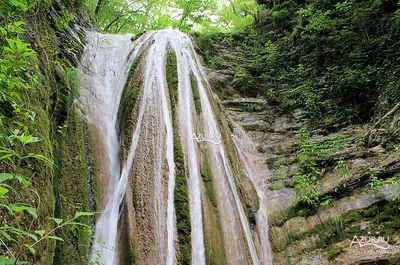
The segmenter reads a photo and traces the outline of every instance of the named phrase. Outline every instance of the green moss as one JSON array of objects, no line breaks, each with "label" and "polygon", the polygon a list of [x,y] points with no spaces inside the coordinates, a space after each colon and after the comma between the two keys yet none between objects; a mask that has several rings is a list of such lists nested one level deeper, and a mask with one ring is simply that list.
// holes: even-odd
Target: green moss
[{"label": "green moss", "polygon": [[[134,110],[139,97],[142,85],[142,82],[140,78],[134,78],[134,76],[143,56],[147,51],[150,46],[148,46],[140,55],[136,57],[130,69],[121,97],[118,111],[117,115],[118,133],[122,146],[122,153],[121,158],[122,160],[126,158],[126,151],[128,150],[132,140],[132,132],[134,124],[133,115]],[[131,53],[134,51],[132,49]]]},{"label": "green moss", "polygon": [[[191,228],[190,211],[188,187],[185,165],[184,155],[181,143],[178,137],[175,137],[174,142],[175,179],[174,197],[174,201],[176,213],[177,227],[179,249],[178,260],[180,264],[191,264]],[[170,98],[172,114],[173,118],[175,115],[175,110],[178,99],[178,77],[176,53],[173,50],[167,53],[166,71],[166,75]],[[176,134],[176,129],[174,126],[174,130]]]},{"label": "green moss", "polygon": [[173,51],[169,51],[167,55],[166,69],[166,73],[167,85],[168,85],[171,104],[172,113],[174,113],[176,104],[177,104],[178,98],[178,77],[177,60],[176,53]]},{"label": "green moss", "polygon": [[130,79],[131,80],[136,70],[138,65],[142,58],[144,53],[141,53],[140,55],[135,58],[135,60],[132,65],[128,74],[127,81],[128,79],[127,85]]},{"label": "green moss", "polygon": [[190,215],[189,196],[188,191],[187,180],[185,172],[185,167],[184,156],[181,143],[179,139],[175,137],[174,144],[174,156],[176,168],[175,185],[174,196],[174,200],[176,212],[177,226],[178,238],[180,254],[180,264],[191,264],[191,228]]},{"label": "green moss", "polygon": [[[41,201],[38,217],[40,224],[39,229],[45,229],[49,231],[55,224],[46,217],[58,217],[64,219],[74,216],[77,211],[89,211],[89,190],[87,180],[88,175],[85,154],[83,124],[82,118],[76,111],[73,102],[78,95],[77,90],[79,86],[76,77],[76,72],[73,67],[76,62],[62,53],[68,47],[75,51],[78,59],[83,51],[83,47],[74,40],[67,37],[65,42],[59,40],[48,16],[43,11],[43,15],[35,16],[35,21],[26,21],[30,25],[35,22],[38,37],[33,45],[38,50],[38,66],[37,73],[38,79],[37,92],[28,94],[26,101],[30,103],[30,108],[36,112],[36,119],[31,131],[42,140],[39,143],[31,146],[30,152],[43,155],[49,159],[54,161],[54,165],[37,160],[27,161],[29,165],[23,165],[27,175],[29,170],[34,170],[28,175],[33,177],[33,182]],[[44,264],[85,264],[83,257],[87,255],[89,240],[89,236],[85,231],[70,227],[68,229],[58,230],[57,235],[64,238],[64,242],[52,240],[47,240],[39,245],[37,249],[38,257],[35,263]],[[90,219],[86,217],[78,220],[90,226]]]},{"label": "green moss", "polygon": [[[327,255],[334,259],[341,253],[340,250],[329,248],[335,244],[352,238],[356,235],[368,235],[367,234],[389,237],[389,243],[399,234],[398,232],[400,228],[400,212],[398,211],[400,202],[394,201],[390,202],[383,202],[361,210],[352,211],[336,218],[331,222],[318,225],[314,228],[303,233],[295,232],[289,234],[292,244],[298,240],[307,241],[308,238],[317,236],[319,239],[313,247],[327,250]],[[360,226],[362,221],[368,224],[367,231],[361,231]],[[371,213],[377,213],[374,215]],[[339,222],[334,220],[340,220]]]},{"label": "green moss", "polygon": [[[82,211],[86,212],[95,210],[90,207],[90,194],[91,189],[88,183],[89,174],[85,146],[85,130],[82,118],[71,104],[66,106],[68,110],[67,117],[64,125],[58,130],[57,141],[57,147],[55,153],[55,157],[56,173],[54,181],[54,191],[56,198],[56,202],[55,217],[67,220],[73,218],[77,211]],[[80,227],[67,227],[57,231],[57,236],[64,238],[64,241],[57,241],[57,245],[55,251],[54,264],[85,264],[85,258],[88,252],[90,241],[90,233]],[[79,221],[90,226],[93,220],[89,217],[82,217]]]},{"label": "green moss", "polygon": [[133,117],[132,113],[136,105],[140,92],[141,88],[137,86],[126,86],[122,94],[119,107],[117,116],[119,128],[119,133],[123,148],[122,149],[123,153],[127,147],[130,146],[131,140],[131,134],[134,126]]},{"label": "green moss", "polygon": [[345,223],[351,223],[358,222],[362,219],[362,215],[357,211],[352,211],[354,212],[351,212],[345,215],[344,220],[343,218],[344,222]]},{"label": "green moss", "polygon": [[[19,38],[25,42],[30,42],[31,47],[37,52],[37,58],[32,58],[31,64],[27,65],[23,78],[27,78],[29,84],[20,95],[23,102],[22,107],[31,110],[34,114],[29,119],[19,120],[18,128],[24,127],[22,123],[26,124],[33,136],[38,137],[41,141],[23,146],[15,145],[15,149],[24,156],[30,153],[43,156],[54,163],[32,158],[27,158],[15,163],[15,173],[27,177],[32,183],[29,190],[19,191],[16,185],[16,192],[28,202],[37,208],[37,218],[31,221],[21,213],[15,222],[21,222],[21,228],[31,232],[43,229],[47,232],[53,229],[55,223],[47,217],[58,217],[65,220],[74,216],[77,211],[89,211],[89,196],[87,163],[85,154],[84,131],[82,117],[78,113],[73,102],[78,96],[78,88],[75,67],[83,51],[83,47],[80,42],[74,39],[69,32],[57,27],[57,14],[68,14],[60,11],[59,3],[53,0],[32,2],[28,11],[14,13],[20,17],[8,17],[2,26],[20,20],[26,23],[26,35],[21,34]],[[36,254],[32,255],[26,251],[19,259],[27,261],[31,264],[51,265],[58,264],[88,264],[83,258],[88,252],[89,235],[82,230],[74,227],[57,231],[57,235],[63,238],[65,242],[56,241],[51,239],[42,241],[35,246]],[[13,123],[3,120],[1,132],[8,134],[10,129],[14,129],[16,118]],[[78,220],[86,224],[90,224],[89,217]],[[14,220],[6,221],[7,225],[13,225]],[[68,13],[72,17],[77,8]],[[4,167],[0,161],[0,172]],[[27,236],[26,243],[32,243]],[[6,38],[13,38],[10,34]],[[13,253],[22,253],[19,250]],[[0,106],[1,112],[4,106]]]},{"label": "green moss", "polygon": [[[204,149],[203,151],[202,149],[203,161],[201,169],[201,174],[205,187],[206,195],[206,199],[203,203],[204,207],[208,207],[208,215],[207,225],[204,226],[204,238],[206,254],[206,264],[227,264],[224,244],[221,224],[220,217],[218,212],[217,199],[214,186],[213,176],[211,168],[208,157]],[[202,217],[206,217],[205,215]]]},{"label": "green moss", "polygon": [[370,207],[372,208],[368,208],[361,211],[363,216],[368,217],[372,217],[376,216],[377,212],[376,214],[376,208],[374,207]]},{"label": "green moss", "polygon": [[230,131],[233,132],[234,131],[234,127],[231,121],[229,120],[228,119],[227,123]]},{"label": "green moss", "polygon": [[337,257],[342,253],[343,253],[343,249],[341,248],[339,249],[335,249],[327,251],[327,256],[328,260],[333,260]]},{"label": "green moss", "polygon": [[206,194],[210,200],[213,206],[213,207],[217,207],[217,199],[214,188],[213,177],[212,171],[209,163],[207,155],[202,156],[204,159],[203,164],[201,168],[201,174],[206,190]]},{"label": "green moss", "polygon": [[193,97],[195,105],[196,113],[199,115],[202,111],[201,101],[199,92],[198,85],[197,81],[193,73],[190,73],[191,88],[192,88]]},{"label": "green moss", "polygon": [[220,226],[219,216],[216,217],[218,217],[217,222],[218,222],[216,227],[217,231],[213,230],[209,231],[207,231],[205,229],[204,236],[206,255],[206,264],[211,265],[220,265],[227,264],[226,256],[225,251],[222,235],[221,224]]}]

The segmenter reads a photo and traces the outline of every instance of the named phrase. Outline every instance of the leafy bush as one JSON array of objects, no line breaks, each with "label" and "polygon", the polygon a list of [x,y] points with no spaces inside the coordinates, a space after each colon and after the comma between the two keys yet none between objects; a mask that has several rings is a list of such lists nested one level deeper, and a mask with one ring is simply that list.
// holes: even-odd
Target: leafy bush
[{"label": "leafy bush", "polygon": [[241,66],[238,66],[236,70],[233,81],[235,85],[238,89],[240,91],[243,93],[245,93],[249,90],[251,90],[254,84],[253,82],[253,78],[252,76],[245,67]]},{"label": "leafy bush", "polygon": [[[283,1],[265,4],[253,28],[241,34],[218,34],[198,37],[199,44],[210,67],[221,69],[229,68],[235,71],[236,90],[247,95],[266,94],[271,87],[275,88],[276,97],[287,110],[299,107],[306,109],[311,117],[314,126],[321,126],[329,128],[333,125],[339,124],[343,126],[352,122],[367,122],[375,115],[383,115],[400,100],[400,90],[396,88],[399,80],[400,62],[395,59],[398,49],[396,40],[400,38],[399,15],[399,6],[397,1],[369,1],[316,1],[304,3],[293,1]],[[218,48],[225,51],[218,53]],[[210,40],[206,46],[206,39]]]}]

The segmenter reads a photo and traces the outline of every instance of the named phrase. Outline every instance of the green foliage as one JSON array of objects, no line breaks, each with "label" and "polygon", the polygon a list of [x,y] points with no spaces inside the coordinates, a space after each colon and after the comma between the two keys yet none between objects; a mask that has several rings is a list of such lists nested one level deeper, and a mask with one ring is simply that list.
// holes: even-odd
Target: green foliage
[{"label": "green foliage", "polygon": [[[86,218],[93,213],[73,215],[69,219],[59,215],[51,220],[46,217],[54,216],[54,196],[52,187],[55,168],[61,165],[53,162],[53,147],[50,137],[56,137],[56,128],[62,132],[68,128],[75,128],[65,123],[62,114],[67,113],[73,99],[77,96],[75,70],[66,66],[71,64],[62,64],[60,58],[56,59],[52,56],[60,53],[52,45],[55,41],[51,25],[60,31],[66,28],[73,15],[52,10],[53,1],[38,1],[12,0],[0,7],[0,156],[0,169],[2,178],[0,186],[0,206],[2,213],[0,220],[0,260],[7,264],[23,264],[18,260],[26,260],[32,263],[48,264],[53,261],[55,242],[71,241],[70,234],[64,231],[68,226],[67,232],[79,230],[79,234],[89,234],[84,230],[88,228]],[[69,210],[76,212],[86,207],[73,205]],[[76,165],[75,161],[67,161],[71,168]],[[51,18],[42,15],[50,12],[55,16]],[[45,34],[38,33],[44,24]],[[40,57],[31,47],[38,48]],[[85,175],[80,176],[87,186]],[[52,78],[58,80],[49,84]],[[74,186],[81,188],[76,181]],[[78,243],[84,242],[77,238]],[[81,194],[86,194],[82,189]]]},{"label": "green foliage", "polygon": [[209,17],[206,12],[214,9],[215,4],[214,0],[175,0],[173,6],[175,8],[182,11],[180,15],[180,19],[173,23],[174,26],[185,32],[189,31],[193,26],[194,23],[200,23],[204,21],[210,21]]},{"label": "green foliage", "polygon": [[375,199],[379,199],[379,191],[384,187],[383,182],[383,181],[378,178],[378,175],[375,169],[374,168],[370,168],[368,172],[369,178],[369,183],[370,189],[374,191],[374,195]]},{"label": "green foliage", "polygon": [[313,126],[331,128],[338,125],[343,126],[352,122],[361,122],[368,121],[375,115],[383,115],[400,100],[400,91],[396,86],[400,72],[400,62],[392,55],[397,54],[397,41],[400,36],[398,1],[353,1],[314,1],[305,3],[297,1],[283,1],[265,4],[256,17],[254,26],[239,34],[217,34],[198,36],[198,43],[209,67],[216,69],[236,71],[234,78],[240,81],[234,88],[238,91],[250,96],[265,95],[270,88],[274,89],[274,100],[282,104],[287,111],[300,107],[308,111]]},{"label": "green foliage", "polygon": [[219,16],[216,29],[213,30],[211,29],[205,29],[206,32],[215,32],[215,30],[218,30],[218,32],[232,32],[236,33],[244,31],[251,26],[254,21],[258,19],[258,14],[260,13],[261,7],[256,4],[255,1],[243,0],[230,0],[229,4],[223,5],[219,12],[217,12],[218,17]]},{"label": "green foliage", "polygon": [[302,166],[304,170],[303,174],[295,175],[295,189],[300,197],[300,201],[309,206],[316,207],[319,203],[319,195],[315,184],[318,178],[322,175],[315,161],[315,158],[326,155],[322,150],[321,146],[314,142],[310,140],[310,136],[308,132],[301,132],[297,135],[300,141],[299,146],[299,153],[298,155],[299,161]]},{"label": "green foliage", "polygon": [[344,159],[344,158],[340,157],[342,158],[337,159],[337,164],[333,170],[339,172],[339,176],[345,178],[350,177],[352,175],[349,171],[349,169],[348,165]]},{"label": "green foliage", "polygon": [[336,233],[338,233],[339,234],[343,232],[343,219],[342,215],[336,215],[338,216],[334,216],[332,220],[332,223],[335,229]]},{"label": "green foliage", "polygon": [[264,60],[268,70],[270,71],[274,69],[276,66],[277,59],[279,55],[279,52],[276,44],[275,44],[269,40],[264,44],[265,48],[262,55],[261,59]]},{"label": "green foliage", "polygon": [[0,55],[0,87],[0,101],[1,105],[0,110],[0,124],[5,119],[12,118],[16,116],[23,120],[28,120],[33,121],[35,116],[33,112],[28,109],[29,107],[22,99],[21,94],[27,91],[34,91],[33,85],[36,81],[37,77],[31,74],[35,66],[34,62],[36,58],[36,53],[31,49],[29,44],[21,40],[19,36],[25,32],[25,23],[21,21],[11,23],[4,28],[0,28],[2,47]]},{"label": "green foliage", "polygon": [[62,31],[66,29],[70,22],[74,17],[74,14],[70,13],[67,13],[63,11],[61,11],[55,19],[55,24],[56,28],[60,31]]},{"label": "green foliage", "polygon": [[248,0],[234,0],[224,3],[219,3],[214,0],[176,0],[172,1],[150,0],[144,0],[133,2],[118,0],[90,0],[89,6],[99,27],[106,32],[115,33],[128,33],[140,34],[149,30],[156,30],[168,28],[175,28],[185,32],[205,32],[209,33],[225,31],[240,32],[244,30],[251,25],[258,16],[259,8],[254,1]]},{"label": "green foliage", "polygon": [[27,153],[25,146],[40,140],[29,133],[28,125],[34,122],[35,113],[29,110],[29,105],[23,101],[22,96],[26,91],[34,92],[33,83],[37,80],[31,74],[35,66],[36,53],[31,49],[29,44],[23,41],[21,37],[26,30],[24,21],[13,21],[19,13],[28,11],[28,3],[24,1],[11,1],[9,5],[0,8],[0,15],[3,22],[0,27],[0,112],[0,124],[10,131],[1,130],[4,134],[0,134],[0,166],[5,164],[10,166],[4,170],[6,172],[0,174],[0,207],[3,213],[1,218],[0,237],[2,245],[6,250],[7,255],[1,255],[1,259],[7,261],[11,257],[15,263],[27,249],[34,254],[36,249],[31,245],[40,240],[23,222],[17,221],[7,224],[6,220],[24,217],[33,223],[37,217],[36,205],[31,205],[27,199],[19,199],[16,193],[18,182],[23,185],[17,189],[29,188],[31,181],[15,172],[15,167],[25,160],[35,157],[46,160],[42,155],[34,153]]},{"label": "green foliage", "polygon": [[244,105],[243,103],[243,108],[247,111],[249,112],[260,111],[264,109],[262,105],[255,103],[245,103]]},{"label": "green foliage", "polygon": [[248,89],[249,90],[253,89],[254,82],[253,79],[252,75],[249,72],[244,66],[240,65],[241,66],[238,66],[235,72],[234,79],[235,86],[239,88],[242,93],[246,93]]},{"label": "green foliage", "polygon": [[119,0],[90,0],[89,4],[97,24],[104,31],[112,33],[130,33],[139,34],[149,30],[154,30],[166,28],[171,25],[172,20],[168,13],[164,13],[164,9],[170,6],[170,2],[166,2],[159,0],[144,0],[132,2]]},{"label": "green foliage", "polygon": [[[323,160],[334,159],[329,155],[344,149],[344,144],[347,142],[352,142],[360,138],[362,136],[356,134],[352,135],[334,134],[321,140],[311,140],[309,132],[303,131],[298,131],[295,133],[299,141],[298,159],[302,167],[303,172],[295,177],[295,188],[302,202],[306,204],[314,207],[320,204],[324,206],[330,203],[330,198],[325,198],[321,202],[315,185],[317,181],[322,175],[319,164],[316,162],[319,160]],[[352,175],[344,158],[334,158],[336,164],[333,170],[342,178],[345,178],[338,188],[342,188],[345,187],[347,179],[351,177]]]},{"label": "green foliage", "polygon": [[302,203],[314,207],[318,205],[319,201],[319,194],[315,185],[316,180],[317,182],[317,177],[315,176],[310,173],[308,174],[297,175],[295,179],[295,189],[299,196]]},{"label": "green foliage", "polygon": [[[21,190],[28,194],[30,193],[31,183],[26,177],[20,176],[14,173],[0,173],[0,207],[3,213],[1,219],[1,223],[7,223],[0,227],[0,239],[3,246],[6,250],[5,254],[0,255],[0,259],[2,259],[8,264],[13,264],[21,259],[21,257],[26,257],[28,251],[32,254],[36,254],[36,247],[41,241],[50,239],[63,241],[63,238],[54,235],[56,231],[66,226],[73,228],[80,226],[84,227],[91,234],[91,227],[85,224],[76,221],[79,217],[92,215],[95,213],[87,212],[77,212],[73,218],[64,222],[61,218],[48,218],[54,221],[56,225],[53,229],[46,231],[45,229],[35,230],[33,225],[42,226],[38,221],[37,209],[39,208],[40,198],[38,196],[38,205],[33,199],[34,204],[30,204],[29,200],[24,200],[20,202],[16,201],[17,187],[19,183],[22,186],[17,190]],[[5,221],[6,218],[12,218],[17,221],[10,223]],[[11,158],[3,156],[0,161],[6,159],[13,162]]]}]

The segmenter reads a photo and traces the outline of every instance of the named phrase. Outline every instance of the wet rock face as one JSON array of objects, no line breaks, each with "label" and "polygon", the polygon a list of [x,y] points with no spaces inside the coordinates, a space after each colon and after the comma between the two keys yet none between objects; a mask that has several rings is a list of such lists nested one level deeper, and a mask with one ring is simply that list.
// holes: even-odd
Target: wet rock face
[{"label": "wet rock face", "polygon": [[[314,148],[307,148],[294,133],[302,129],[307,131],[306,113],[300,109],[290,113],[280,113],[264,102],[262,109],[256,110],[246,109],[246,103],[261,103],[261,99],[223,100],[224,112],[233,122],[241,125],[257,147],[259,154],[265,157],[264,163],[268,166],[268,205],[270,232],[270,240],[274,254],[274,264],[376,264],[400,264],[395,262],[400,256],[400,241],[395,239],[400,237],[400,226],[396,221],[400,216],[398,209],[400,205],[396,199],[400,192],[400,186],[396,183],[400,169],[400,159],[399,152],[388,144],[388,131],[382,129],[370,131],[369,136],[371,140],[368,148],[363,145],[364,136],[369,130],[367,125],[355,126],[341,129],[334,133],[323,130],[310,131],[309,145]],[[310,173],[312,167],[319,173],[314,184],[318,194],[318,202],[313,206],[308,206],[301,203],[301,196],[296,188],[297,176]],[[354,235],[367,235],[376,233],[384,234],[390,236],[391,248],[383,250],[372,246],[367,247],[349,246]],[[304,155],[310,156],[314,164],[307,168],[304,163]]]}]

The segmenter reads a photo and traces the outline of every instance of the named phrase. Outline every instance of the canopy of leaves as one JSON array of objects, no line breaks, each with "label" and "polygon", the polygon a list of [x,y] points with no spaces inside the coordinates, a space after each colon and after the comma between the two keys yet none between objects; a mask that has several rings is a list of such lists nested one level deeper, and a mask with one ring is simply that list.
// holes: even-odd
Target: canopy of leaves
[{"label": "canopy of leaves", "polygon": [[170,0],[166,1],[158,0],[145,0],[135,1],[113,0],[90,0],[90,6],[95,20],[100,28],[106,32],[115,33],[131,33],[138,34],[148,30],[155,30],[167,28],[176,28],[186,32],[194,31],[207,32],[236,31],[241,31],[245,28],[253,23],[258,11],[259,6],[252,0],[232,0],[224,2],[216,0]]}]

